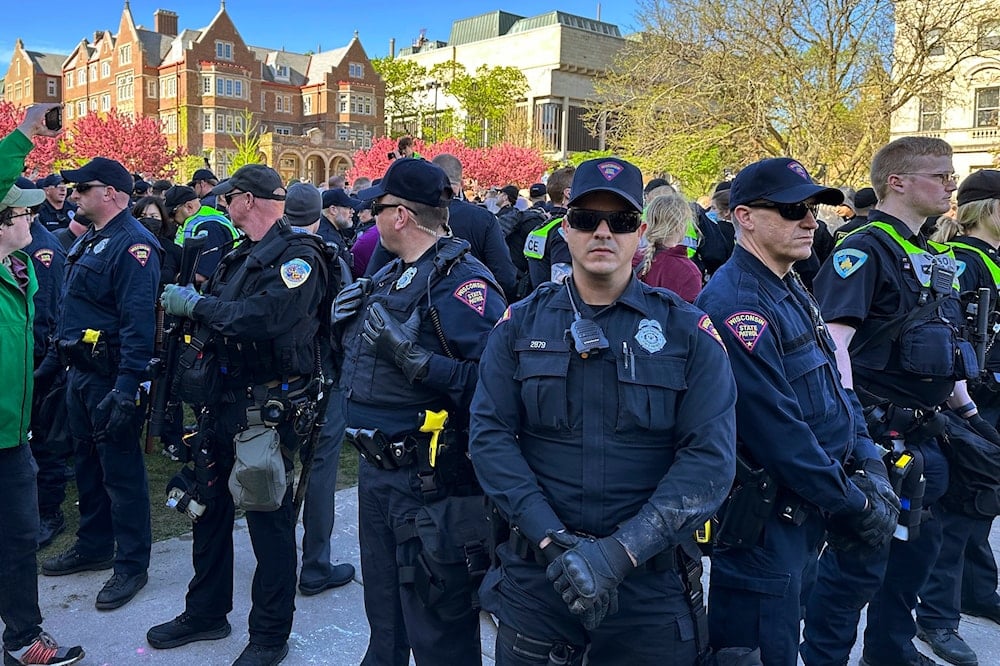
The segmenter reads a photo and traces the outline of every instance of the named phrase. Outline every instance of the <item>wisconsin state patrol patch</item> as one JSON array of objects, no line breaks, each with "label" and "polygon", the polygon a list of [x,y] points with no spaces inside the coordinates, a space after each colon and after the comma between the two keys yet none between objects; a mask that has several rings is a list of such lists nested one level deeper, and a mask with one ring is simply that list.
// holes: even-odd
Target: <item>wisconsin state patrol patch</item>
[{"label": "wisconsin state patrol patch", "polygon": [[308,263],[301,259],[296,258],[284,263],[280,268],[281,279],[289,289],[293,289],[305,283],[311,273],[312,269]]},{"label": "wisconsin state patrol patch", "polygon": [[511,315],[511,310],[509,305],[500,318],[493,327],[495,328],[504,322],[509,320]]},{"label": "wisconsin state patrol patch", "polygon": [[868,257],[866,252],[850,248],[835,251],[833,258],[833,265],[836,272],[841,278],[846,278],[855,272],[867,261]]},{"label": "wisconsin state patrol patch", "polygon": [[54,255],[54,251],[48,248],[42,248],[33,253],[33,257],[46,268],[50,268]]},{"label": "wisconsin state patrol patch", "polygon": [[698,324],[698,328],[710,335],[725,349],[725,346],[721,336],[708,315],[706,314],[701,317]]},{"label": "wisconsin state patrol patch", "polygon": [[485,308],[487,292],[487,284],[482,279],[474,279],[466,282],[459,286],[453,294],[456,299],[465,304],[474,310],[482,317],[485,312]]},{"label": "wisconsin state patrol patch", "polygon": [[657,320],[641,319],[635,339],[642,348],[651,354],[660,351],[667,343],[663,334],[661,325]]},{"label": "wisconsin state patrol patch", "polygon": [[748,351],[752,352],[761,337],[769,325],[768,321],[760,314],[753,312],[746,311],[735,313],[726,319],[726,325]]},{"label": "wisconsin state patrol patch", "polygon": [[151,254],[151,247],[146,244],[134,244],[128,248],[128,253],[134,257],[139,262],[141,266],[145,267]]}]

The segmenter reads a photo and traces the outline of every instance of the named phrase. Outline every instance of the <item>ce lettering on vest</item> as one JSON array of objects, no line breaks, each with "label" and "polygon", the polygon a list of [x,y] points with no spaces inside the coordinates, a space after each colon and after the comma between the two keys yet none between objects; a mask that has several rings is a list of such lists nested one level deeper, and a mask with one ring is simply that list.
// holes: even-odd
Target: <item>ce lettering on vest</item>
[{"label": "ce lettering on vest", "polygon": [[487,291],[487,284],[482,280],[476,279],[467,281],[458,287],[454,293],[454,297],[474,310],[481,316],[484,316],[485,310]]},{"label": "ce lettering on vest", "polygon": [[766,319],[760,314],[753,312],[737,312],[726,319],[726,326],[749,352],[753,352],[754,348],[769,325]]}]

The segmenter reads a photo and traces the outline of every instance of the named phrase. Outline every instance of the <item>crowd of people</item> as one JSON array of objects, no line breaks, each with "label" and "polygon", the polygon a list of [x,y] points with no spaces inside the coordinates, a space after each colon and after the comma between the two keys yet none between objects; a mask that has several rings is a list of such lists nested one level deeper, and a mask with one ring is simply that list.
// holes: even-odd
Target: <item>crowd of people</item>
[{"label": "crowd of people", "polygon": [[[244,510],[257,567],[250,583],[249,641],[234,665],[279,664],[288,653],[297,593],[311,596],[351,583],[357,572],[331,554],[338,461],[345,440],[360,456],[358,535],[370,638],[365,665],[481,664],[480,610],[497,622],[496,664],[846,664],[867,606],[862,664],[927,666],[916,637],[949,663],[974,666],[978,658],[958,632],[963,611],[1000,623],[997,570],[987,538],[1000,505],[1000,360],[994,342],[1000,271],[1000,171],[976,171],[958,186],[947,142],[908,136],[883,146],[872,158],[870,189],[821,185],[792,157],[769,158],[747,165],[699,204],[617,156],[554,170],[543,183],[497,187],[481,202],[466,200],[462,162],[450,153],[423,160],[406,137],[380,179],[287,184],[266,164],[245,165],[224,180],[201,168],[185,183],[147,182],[106,157],[31,182],[21,174],[34,136],[53,136],[38,104],[0,145],[0,346],[8,389],[0,400],[0,476],[5,482],[0,599],[5,664],[73,664],[84,657],[82,646],[64,647],[40,628],[36,552],[66,529],[62,506],[73,465],[80,522],[72,546],[40,564],[45,577],[110,569],[94,607],[109,612],[127,605],[147,584],[151,547],[150,500],[141,435],[146,427],[180,470],[168,487],[170,504],[192,519],[192,576],[179,615],[149,628],[145,640],[158,651],[229,636],[233,599],[233,520]],[[301,507],[305,529],[299,562],[294,533]],[[712,564],[707,594],[701,584],[705,556]]]}]

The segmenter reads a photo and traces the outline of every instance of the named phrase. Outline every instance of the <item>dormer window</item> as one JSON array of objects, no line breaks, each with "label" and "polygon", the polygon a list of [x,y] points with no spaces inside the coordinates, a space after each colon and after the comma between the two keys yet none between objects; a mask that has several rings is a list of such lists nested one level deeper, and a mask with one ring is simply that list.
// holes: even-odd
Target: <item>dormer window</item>
[{"label": "dormer window", "polygon": [[275,65],[275,78],[281,79],[288,80],[290,76],[289,69],[287,65]]}]

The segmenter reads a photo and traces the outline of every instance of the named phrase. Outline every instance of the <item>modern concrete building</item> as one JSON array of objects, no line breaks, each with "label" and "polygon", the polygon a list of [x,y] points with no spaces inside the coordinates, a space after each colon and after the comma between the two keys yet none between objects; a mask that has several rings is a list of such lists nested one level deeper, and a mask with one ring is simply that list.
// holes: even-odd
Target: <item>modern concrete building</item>
[{"label": "modern concrete building", "polygon": [[[438,64],[453,61],[462,64],[470,74],[481,65],[503,65],[515,67],[526,75],[529,88],[525,96],[517,101],[517,110],[525,121],[526,139],[553,157],[560,158],[571,152],[603,148],[603,127],[593,127],[585,122],[586,105],[594,98],[593,80],[610,66],[614,57],[625,43],[618,26],[556,10],[528,18],[500,10],[454,21],[448,42],[420,39],[413,46],[399,50],[398,57],[413,60],[428,70]],[[437,81],[426,81],[419,103],[434,109],[457,108],[458,104]]]}]

